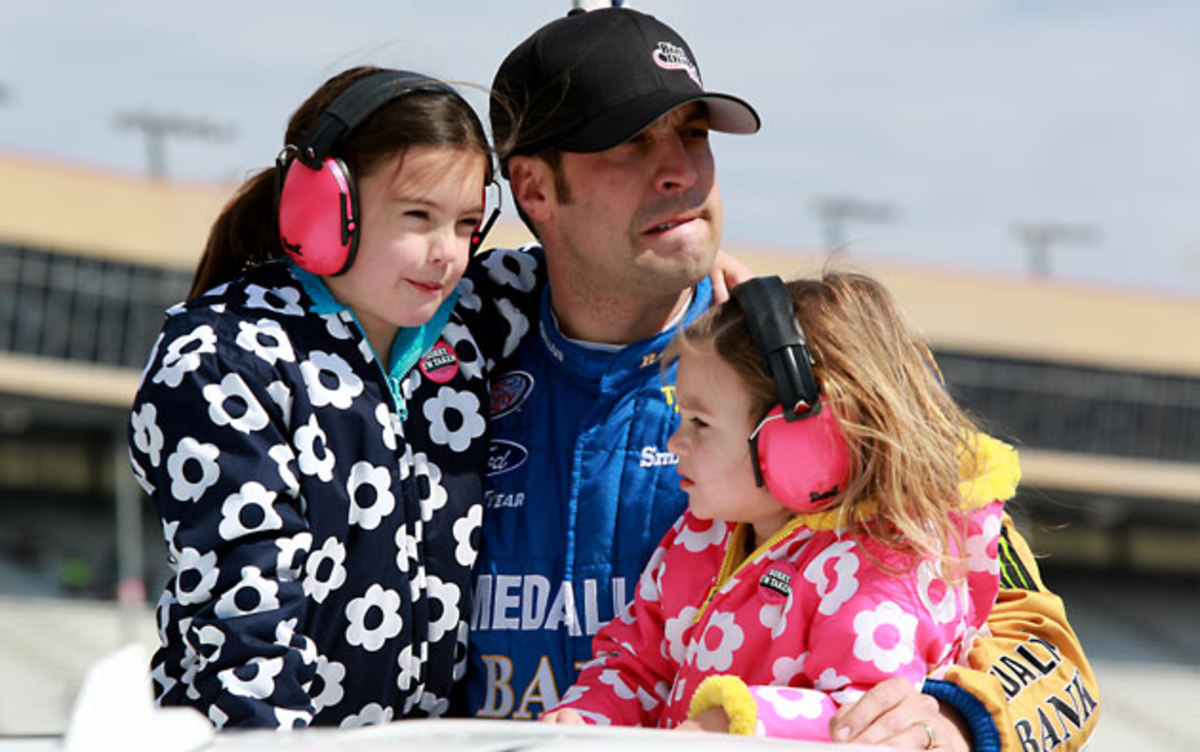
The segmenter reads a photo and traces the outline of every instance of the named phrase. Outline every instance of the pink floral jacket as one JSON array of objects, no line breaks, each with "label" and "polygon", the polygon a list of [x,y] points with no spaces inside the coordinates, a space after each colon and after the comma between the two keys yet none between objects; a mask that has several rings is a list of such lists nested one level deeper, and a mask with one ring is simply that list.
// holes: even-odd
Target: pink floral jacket
[{"label": "pink floral jacket", "polygon": [[997,545],[1003,502],[1014,493],[1018,472],[1014,451],[1010,467],[999,468],[1012,476],[980,485],[966,495],[966,578],[945,578],[937,561],[925,560],[899,574],[888,573],[872,560],[900,567],[904,562],[896,551],[868,538],[853,539],[829,513],[800,516],[746,557],[748,526],[700,520],[686,511],[667,534],[642,574],[635,602],[595,636],[595,656],[558,706],[573,708],[591,723],[672,727],[712,706],[725,708],[734,733],[828,740],[828,721],[839,705],[856,700],[865,690],[887,678],[901,675],[919,687],[924,679],[963,662],[975,635],[982,631],[998,589]]}]

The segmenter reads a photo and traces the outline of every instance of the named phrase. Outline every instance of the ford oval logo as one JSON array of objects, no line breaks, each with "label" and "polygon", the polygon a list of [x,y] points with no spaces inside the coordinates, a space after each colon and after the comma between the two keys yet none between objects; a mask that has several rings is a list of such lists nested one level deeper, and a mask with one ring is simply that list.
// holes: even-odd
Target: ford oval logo
[{"label": "ford oval logo", "polygon": [[522,446],[513,442],[499,439],[493,439],[489,447],[488,469],[487,476],[494,476],[510,471],[522,465],[528,457],[528,451]]}]

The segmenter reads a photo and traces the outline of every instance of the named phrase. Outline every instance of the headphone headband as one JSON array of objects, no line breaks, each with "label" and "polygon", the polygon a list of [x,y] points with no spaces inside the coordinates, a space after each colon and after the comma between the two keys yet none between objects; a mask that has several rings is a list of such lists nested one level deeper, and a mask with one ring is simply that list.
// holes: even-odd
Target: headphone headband
[{"label": "headphone headband", "polygon": [[445,92],[459,96],[454,89],[444,82],[415,72],[399,70],[383,70],[367,76],[353,83],[327,107],[311,130],[296,148],[296,158],[314,169],[318,168],[342,137],[356,128],[379,108],[395,99],[412,92],[421,90]]},{"label": "headphone headband", "polygon": [[777,276],[751,278],[731,289],[731,297],[743,310],[752,339],[763,360],[764,370],[775,383],[786,421],[795,421],[820,408],[820,394],[810,367],[814,362],[804,334],[797,320],[795,306],[785,283]]}]

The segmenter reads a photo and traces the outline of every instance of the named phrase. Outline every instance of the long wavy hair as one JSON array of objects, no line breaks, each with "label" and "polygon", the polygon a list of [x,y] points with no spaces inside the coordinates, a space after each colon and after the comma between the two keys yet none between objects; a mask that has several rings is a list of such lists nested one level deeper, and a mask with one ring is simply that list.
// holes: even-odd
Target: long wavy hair
[{"label": "long wavy hair", "polygon": [[[928,346],[916,336],[889,292],[877,280],[859,273],[829,272],[817,279],[798,279],[787,284],[815,362],[813,373],[825,400],[832,405],[850,452],[850,481],[828,506],[855,535],[868,535],[903,553],[946,560],[958,560],[947,552],[962,551],[963,528],[949,512],[961,505],[959,484],[964,474],[973,474],[978,460],[973,451],[974,424],[947,392]],[[676,357],[682,349],[709,346],[739,374],[752,397],[752,421],[757,422],[778,402],[778,393],[753,342],[741,307],[730,301],[707,312],[678,336],[667,358]]]},{"label": "long wavy hair", "polygon": [[[354,176],[363,177],[388,158],[414,145],[451,146],[475,151],[487,158],[486,182],[493,180],[489,145],[481,123],[469,104],[455,93],[439,91],[416,91],[398,98],[381,107],[336,145],[332,155],[341,158]],[[190,300],[216,285],[233,280],[247,267],[286,255],[280,242],[276,202],[277,170],[274,165],[251,176],[242,184],[214,221],[188,295]],[[363,66],[348,69],[327,80],[296,109],[289,121],[283,143],[298,144],[315,125],[320,115],[354,82],[385,69]]]}]

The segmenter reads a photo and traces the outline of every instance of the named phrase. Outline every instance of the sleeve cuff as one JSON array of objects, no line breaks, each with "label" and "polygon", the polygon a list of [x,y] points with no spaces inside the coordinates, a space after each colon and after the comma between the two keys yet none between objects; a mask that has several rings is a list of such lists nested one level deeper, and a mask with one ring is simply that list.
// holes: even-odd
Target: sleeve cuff
[{"label": "sleeve cuff", "polygon": [[757,702],[745,683],[740,678],[730,675],[717,675],[704,678],[691,700],[688,717],[692,719],[709,709],[716,707],[723,708],[729,719],[729,734],[752,736],[757,723]]},{"label": "sleeve cuff", "polygon": [[1000,736],[993,717],[984,704],[966,690],[948,681],[929,679],[925,679],[922,688],[923,693],[949,704],[959,711],[969,727],[971,733],[970,748],[975,752],[1001,752]]}]

